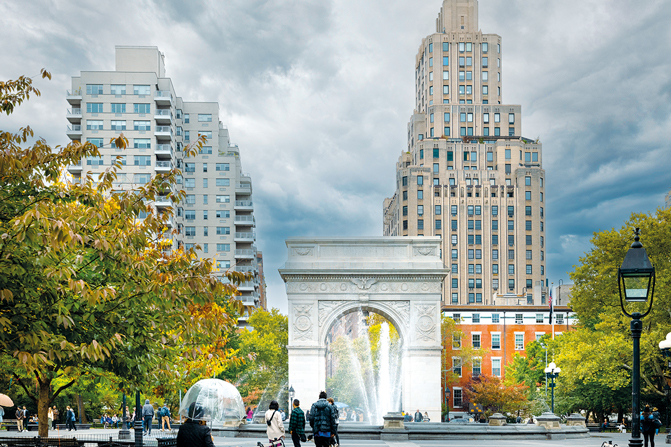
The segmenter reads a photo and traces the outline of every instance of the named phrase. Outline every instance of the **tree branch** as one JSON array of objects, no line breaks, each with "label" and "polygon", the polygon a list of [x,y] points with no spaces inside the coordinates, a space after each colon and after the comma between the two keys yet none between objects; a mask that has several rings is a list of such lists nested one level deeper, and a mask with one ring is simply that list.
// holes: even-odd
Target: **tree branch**
[{"label": "tree branch", "polygon": [[73,379],[72,381],[67,384],[64,385],[57,389],[53,394],[50,400],[50,403],[54,401],[56,397],[60,394],[61,391],[63,391],[73,385],[76,381],[76,379]]},{"label": "tree branch", "polygon": [[18,375],[14,373],[14,377],[18,380],[17,381],[21,386],[24,390],[30,399],[31,398],[36,404],[38,401],[39,400],[35,397],[33,395],[28,389],[25,385],[21,379]]}]

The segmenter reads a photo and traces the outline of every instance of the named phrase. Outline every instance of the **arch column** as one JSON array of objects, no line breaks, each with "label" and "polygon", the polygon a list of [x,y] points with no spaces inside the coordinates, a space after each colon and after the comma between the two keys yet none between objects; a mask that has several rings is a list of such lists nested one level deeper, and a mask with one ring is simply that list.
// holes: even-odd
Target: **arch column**
[{"label": "arch column", "polygon": [[407,411],[427,411],[433,420],[440,420],[441,400],[441,346],[440,327],[442,282],[447,273],[440,258],[440,238],[434,237],[410,238],[387,237],[355,239],[317,239],[299,238],[286,240],[288,259],[280,273],[286,284],[289,307],[289,381],[296,391],[296,396],[306,408],[318,398],[318,393],[326,388],[326,337],[334,322],[343,315],[357,309],[367,309],[383,315],[393,323],[402,338],[405,351],[402,366],[402,383],[403,409]]}]

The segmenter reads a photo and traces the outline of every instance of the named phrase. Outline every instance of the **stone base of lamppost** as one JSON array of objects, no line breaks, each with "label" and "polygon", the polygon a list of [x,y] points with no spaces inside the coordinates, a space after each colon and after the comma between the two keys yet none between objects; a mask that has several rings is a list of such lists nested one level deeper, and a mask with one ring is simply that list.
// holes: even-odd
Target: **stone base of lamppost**
[{"label": "stone base of lamppost", "polygon": [[586,426],[585,421],[585,417],[578,413],[574,413],[567,417],[567,420],[566,425],[569,426],[580,426],[584,427]]},{"label": "stone base of lamppost", "polygon": [[628,446],[631,447],[642,447],[643,445],[643,439],[641,438],[630,438]]},{"label": "stone base of lamppost", "polygon": [[118,435],[118,439],[128,440],[131,439],[130,431],[126,426],[126,422],[122,422],[122,429],[120,429]]},{"label": "stone base of lamppost", "polygon": [[559,417],[550,412],[545,412],[540,416],[536,417],[536,422],[537,420],[539,426],[542,426],[548,429],[561,429],[560,421]]},{"label": "stone base of lamppost", "polygon": [[506,417],[500,413],[493,413],[489,418],[489,425],[492,426],[502,426],[506,425]]}]

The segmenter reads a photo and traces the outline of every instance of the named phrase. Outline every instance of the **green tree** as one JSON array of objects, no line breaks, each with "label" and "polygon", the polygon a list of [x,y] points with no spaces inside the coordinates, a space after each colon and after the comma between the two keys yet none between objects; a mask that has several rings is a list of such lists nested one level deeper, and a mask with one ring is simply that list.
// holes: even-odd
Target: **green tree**
[{"label": "green tree", "polygon": [[[88,157],[100,155],[96,145],[74,142],[64,147],[51,147],[42,138],[24,148],[33,134],[29,126],[14,133],[0,130],[0,311],[0,363],[16,362],[14,377],[29,397],[37,403],[39,420],[47,421],[47,407],[61,392],[74,384],[80,376],[101,370],[115,373],[128,386],[149,381],[156,370],[167,363],[178,363],[178,356],[199,357],[203,347],[216,342],[234,322],[216,303],[236,295],[235,286],[217,281],[212,260],[197,258],[193,252],[164,250],[171,236],[168,225],[169,211],[157,214],[150,204],[159,195],[171,190],[178,171],[156,176],[148,184],[130,191],[112,191],[112,185],[121,166],[119,159],[95,179],[90,176],[78,183],[65,182],[67,166]],[[30,78],[22,77],[17,80],[0,83],[0,108],[8,115],[32,94],[39,95]],[[186,156],[194,154],[203,143],[202,139],[186,149]],[[244,280],[244,275],[230,271],[227,276],[235,283]],[[127,142],[123,134],[113,142],[123,149]],[[47,424],[40,424],[40,436],[47,436]],[[57,388],[51,386],[64,377],[68,380]],[[184,194],[169,194],[179,202]]]}]

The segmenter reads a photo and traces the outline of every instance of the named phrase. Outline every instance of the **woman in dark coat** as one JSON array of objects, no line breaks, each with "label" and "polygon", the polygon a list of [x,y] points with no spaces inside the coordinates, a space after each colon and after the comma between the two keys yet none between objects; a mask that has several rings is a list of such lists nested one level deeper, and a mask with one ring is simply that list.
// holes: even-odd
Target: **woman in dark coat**
[{"label": "woman in dark coat", "polygon": [[211,428],[206,425],[206,421],[202,420],[204,415],[204,411],[202,407],[194,402],[190,405],[188,413],[189,418],[180,426],[177,437],[177,447],[215,447],[213,441]]}]

